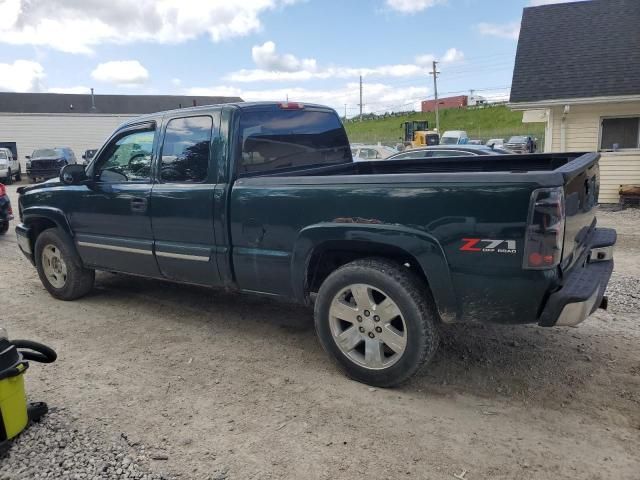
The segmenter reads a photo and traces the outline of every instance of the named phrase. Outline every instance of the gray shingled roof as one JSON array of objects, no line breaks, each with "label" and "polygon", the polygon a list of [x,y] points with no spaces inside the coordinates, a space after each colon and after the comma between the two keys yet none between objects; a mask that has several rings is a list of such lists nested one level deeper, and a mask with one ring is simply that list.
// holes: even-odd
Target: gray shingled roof
[{"label": "gray shingled roof", "polygon": [[0,92],[0,112],[7,113],[93,113],[134,115],[145,114],[197,105],[207,105],[224,103],[241,102],[240,97],[149,95],[95,95],[95,110],[92,110],[91,95],[87,94],[22,93]]},{"label": "gray shingled roof", "polygon": [[555,4],[524,9],[511,90],[511,103],[573,98],[630,95],[640,94],[640,0],[591,0],[573,3]]}]

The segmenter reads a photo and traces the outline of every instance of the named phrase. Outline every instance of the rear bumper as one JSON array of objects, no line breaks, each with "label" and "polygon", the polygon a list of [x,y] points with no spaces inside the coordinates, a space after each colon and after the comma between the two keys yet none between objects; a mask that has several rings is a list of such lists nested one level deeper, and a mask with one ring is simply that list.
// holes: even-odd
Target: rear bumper
[{"label": "rear bumper", "polygon": [[557,291],[550,295],[538,322],[540,326],[574,326],[580,323],[590,315],[602,304],[605,291],[613,270],[613,248],[616,242],[616,231],[611,229],[596,229],[592,236],[590,249],[581,261],[580,266],[575,266],[564,279],[563,286]]}]

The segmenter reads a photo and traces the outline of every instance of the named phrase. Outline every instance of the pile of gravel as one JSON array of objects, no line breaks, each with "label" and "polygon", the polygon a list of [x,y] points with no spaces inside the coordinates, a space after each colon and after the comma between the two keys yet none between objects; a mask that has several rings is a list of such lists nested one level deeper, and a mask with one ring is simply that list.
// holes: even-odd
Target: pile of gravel
[{"label": "pile of gravel", "polygon": [[103,441],[97,434],[77,425],[70,421],[64,410],[50,411],[39,423],[33,424],[15,439],[11,448],[0,461],[0,480],[62,479],[66,480],[87,479],[129,479],[162,480],[172,478],[162,474],[152,473],[146,465],[150,458],[139,449],[132,448],[123,437],[112,442]]},{"label": "pile of gravel", "polygon": [[640,279],[635,277],[614,273],[609,282],[606,292],[609,298],[609,308],[611,312],[628,313],[636,313],[640,311]]}]

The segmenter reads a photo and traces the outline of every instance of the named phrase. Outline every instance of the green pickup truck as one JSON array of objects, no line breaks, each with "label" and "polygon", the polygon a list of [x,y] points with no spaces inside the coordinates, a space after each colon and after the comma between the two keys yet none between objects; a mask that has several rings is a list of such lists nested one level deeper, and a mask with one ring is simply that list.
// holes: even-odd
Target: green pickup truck
[{"label": "green pickup truck", "polygon": [[255,293],[314,306],[316,331],[324,348],[351,377],[375,386],[392,386],[410,377],[436,352],[440,323],[477,321],[507,324],[576,325],[607,302],[604,292],[613,268],[614,230],[597,228],[595,214],[599,189],[598,154],[505,155],[411,160],[353,162],[347,136],[336,112],[323,106],[288,103],[240,103],[177,110],[141,117],[118,128],[87,166],[68,165],[58,179],[19,189],[18,245],[36,267],[43,285],[56,298],[73,301],[91,291],[96,269]]}]

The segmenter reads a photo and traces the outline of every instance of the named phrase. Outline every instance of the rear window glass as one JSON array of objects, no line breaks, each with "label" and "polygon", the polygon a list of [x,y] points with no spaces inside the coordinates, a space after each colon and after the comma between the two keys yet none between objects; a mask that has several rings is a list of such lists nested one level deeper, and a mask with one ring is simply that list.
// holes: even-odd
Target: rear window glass
[{"label": "rear window glass", "polygon": [[250,111],[242,114],[240,125],[241,157],[239,163],[239,176],[312,166],[319,166],[352,162],[351,152],[349,143],[341,123],[336,114],[329,112],[298,110],[278,110],[276,111]]}]

